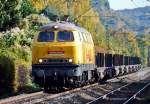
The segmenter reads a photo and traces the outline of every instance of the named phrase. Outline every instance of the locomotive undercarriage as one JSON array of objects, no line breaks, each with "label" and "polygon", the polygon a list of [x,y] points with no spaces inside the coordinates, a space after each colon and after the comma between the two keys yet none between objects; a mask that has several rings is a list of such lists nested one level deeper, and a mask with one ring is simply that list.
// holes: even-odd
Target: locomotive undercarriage
[{"label": "locomotive undercarriage", "polygon": [[32,74],[34,77],[34,82],[38,84],[42,87],[44,87],[44,90],[47,92],[52,89],[54,89],[62,91],[64,87],[65,88],[73,88],[82,86],[89,83],[93,83],[97,78],[96,76],[95,67],[94,65],[89,65],[89,64],[87,65],[33,65],[32,68]]}]

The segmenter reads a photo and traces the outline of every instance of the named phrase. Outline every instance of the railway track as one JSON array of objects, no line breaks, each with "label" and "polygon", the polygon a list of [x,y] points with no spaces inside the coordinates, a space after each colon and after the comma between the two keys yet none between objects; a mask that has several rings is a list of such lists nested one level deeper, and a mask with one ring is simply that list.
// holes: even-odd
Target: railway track
[{"label": "railway track", "polygon": [[[137,88],[135,92],[138,92],[141,87],[147,84],[141,81],[136,83],[135,81],[137,80],[138,82],[139,78],[136,79],[132,78],[134,76],[139,74],[137,73],[133,73],[133,74],[122,76],[118,78],[110,79],[107,83],[103,84],[99,84],[97,83],[80,88],[78,88],[64,92],[56,94],[49,94],[41,92],[34,93],[26,95],[13,97],[8,99],[0,100],[0,104],[36,104],[45,104],[49,103],[54,104],[65,104],[69,103],[80,104],[84,104],[92,102],[97,99],[99,98],[103,98],[102,100],[107,100],[104,98],[107,98],[111,95],[114,96],[115,92],[123,91],[125,90],[131,85],[131,89],[135,88],[133,86],[132,88],[133,84],[135,86],[139,85],[140,88]],[[142,77],[144,76],[148,74],[144,72],[145,74],[142,76],[141,75],[137,77]],[[131,98],[133,96],[131,95],[127,98]],[[109,96],[105,96],[108,95],[110,95]],[[142,92],[144,91],[139,91]],[[118,103],[113,103],[116,104]],[[139,72],[141,73],[141,71]],[[108,104],[107,102],[106,104]]]},{"label": "railway track", "polygon": [[98,85],[98,83],[93,84],[89,85],[79,88],[78,88],[71,90],[56,94],[50,94],[41,92],[43,91],[39,92],[38,92],[30,94],[20,95],[13,97],[8,98],[6,99],[0,100],[0,104],[11,104],[9,103],[14,104],[32,104],[39,103],[43,101],[45,101],[49,99],[58,98],[56,97],[67,95],[65,94],[73,93],[79,91],[83,89],[85,89]]},{"label": "railway track", "polygon": [[[128,102],[134,104],[150,104],[150,85],[148,84],[144,87],[142,88],[144,89],[142,89],[133,96],[130,98]],[[149,80],[149,82],[150,82],[150,81]]]},{"label": "railway track", "polygon": [[136,93],[132,96],[126,101],[122,104],[128,104],[132,102],[133,103],[136,98],[139,94],[143,93],[146,88],[150,88],[150,82],[146,83],[146,85]]},{"label": "railway track", "polygon": [[106,94],[94,100],[87,103],[88,104],[132,104],[134,99],[136,99],[136,96],[139,96],[137,95],[143,92],[141,91],[143,91],[148,87],[150,87],[150,82],[132,82],[134,83],[130,83],[126,85],[122,86],[121,87]]}]

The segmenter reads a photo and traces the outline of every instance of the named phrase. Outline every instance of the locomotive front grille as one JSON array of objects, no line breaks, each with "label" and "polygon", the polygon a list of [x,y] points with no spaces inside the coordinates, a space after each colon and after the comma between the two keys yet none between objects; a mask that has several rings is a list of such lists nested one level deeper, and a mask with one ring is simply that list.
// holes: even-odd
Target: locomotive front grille
[{"label": "locomotive front grille", "polygon": [[43,59],[42,65],[43,64],[48,64],[61,63],[70,63],[69,60],[70,59]]},{"label": "locomotive front grille", "polygon": [[48,59],[47,62],[50,63],[68,63],[68,59]]}]

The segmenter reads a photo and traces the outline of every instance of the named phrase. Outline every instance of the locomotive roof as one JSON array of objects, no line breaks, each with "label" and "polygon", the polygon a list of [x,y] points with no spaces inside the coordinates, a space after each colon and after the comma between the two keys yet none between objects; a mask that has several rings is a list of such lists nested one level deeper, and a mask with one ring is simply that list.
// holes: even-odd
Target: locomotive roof
[{"label": "locomotive roof", "polygon": [[87,30],[72,23],[62,21],[60,22],[53,22],[43,26],[40,28],[40,31],[50,30],[54,30],[55,28],[56,25],[57,27],[57,29],[60,30],[77,30],[83,32],[87,32]]}]

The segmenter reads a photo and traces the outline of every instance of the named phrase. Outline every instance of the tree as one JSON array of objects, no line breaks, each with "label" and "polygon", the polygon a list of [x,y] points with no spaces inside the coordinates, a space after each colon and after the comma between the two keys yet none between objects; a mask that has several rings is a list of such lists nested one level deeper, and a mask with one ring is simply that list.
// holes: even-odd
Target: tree
[{"label": "tree", "polygon": [[24,18],[29,15],[33,13],[36,13],[36,10],[33,6],[29,0],[22,0],[21,5],[20,11],[22,16],[22,18]]},{"label": "tree", "polygon": [[21,19],[34,12],[35,12],[35,10],[31,4],[28,0],[1,0],[0,3],[0,31],[4,31],[11,28],[16,26],[19,22]]},{"label": "tree", "polygon": [[0,9],[1,7],[0,12],[0,21],[1,19],[0,24],[0,31],[3,31],[7,29],[8,28],[15,26],[18,21],[20,17],[20,15],[19,11],[20,7],[19,8],[20,1],[18,0],[1,0],[0,3]]}]

